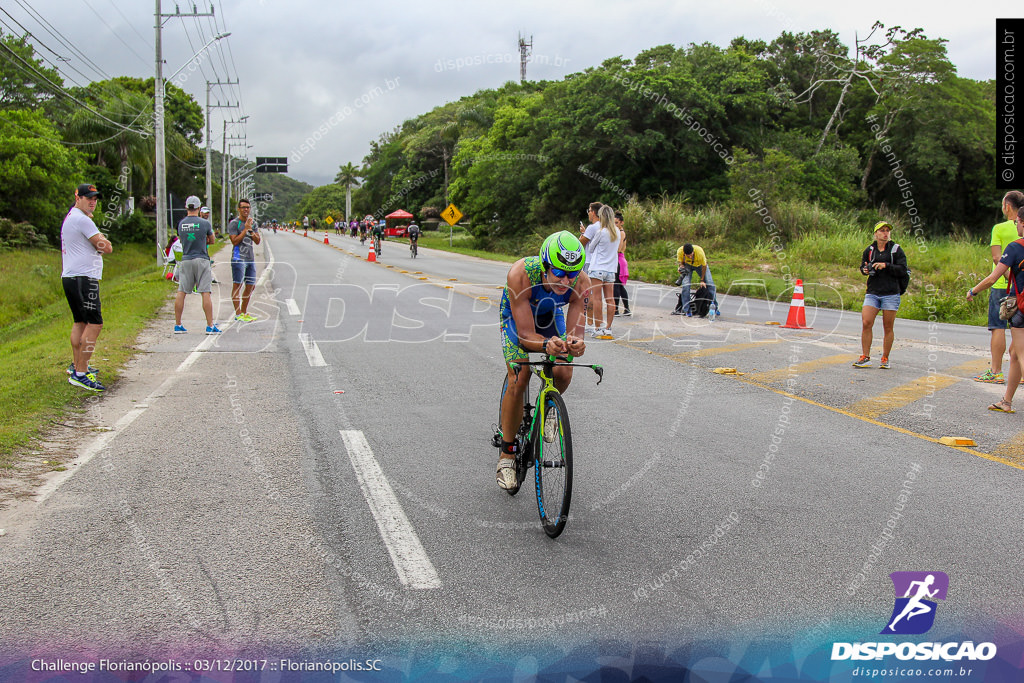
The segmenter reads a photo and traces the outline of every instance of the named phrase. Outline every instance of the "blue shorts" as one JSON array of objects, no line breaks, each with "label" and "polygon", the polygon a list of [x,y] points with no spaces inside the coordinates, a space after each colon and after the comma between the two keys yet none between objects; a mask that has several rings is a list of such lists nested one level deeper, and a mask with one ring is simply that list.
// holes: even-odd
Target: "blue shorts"
[{"label": "blue shorts", "polygon": [[868,293],[865,296],[863,307],[871,307],[882,310],[889,310],[896,311],[899,307],[901,295],[898,294],[886,295],[881,296]]},{"label": "blue shorts", "polygon": [[256,268],[254,262],[240,261],[233,260],[231,263],[232,277],[232,282],[238,284],[255,285],[256,281]]},{"label": "blue shorts", "polygon": [[996,288],[992,287],[990,291],[988,303],[988,322],[987,326],[989,330],[1007,329],[1008,321],[1001,320],[999,316],[1001,301],[1006,297],[1007,289],[1003,288]]}]

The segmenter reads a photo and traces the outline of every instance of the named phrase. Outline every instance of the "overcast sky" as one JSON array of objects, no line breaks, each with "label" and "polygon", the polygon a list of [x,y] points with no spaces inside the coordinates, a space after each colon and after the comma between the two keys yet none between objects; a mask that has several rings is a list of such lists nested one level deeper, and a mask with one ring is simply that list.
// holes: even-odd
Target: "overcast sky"
[{"label": "overcast sky", "polygon": [[[396,2],[388,0],[331,3],[302,0],[213,0],[217,19],[168,18],[163,31],[165,78],[183,66],[220,29],[232,34],[195,61],[201,68],[185,69],[174,81],[205,105],[206,82],[239,78],[240,86],[212,90],[213,102],[240,102],[249,120],[228,135],[246,133],[250,156],[289,156],[289,175],[316,185],[331,182],[340,164],[360,164],[372,140],[406,120],[446,102],[519,78],[517,33],[533,37],[533,58],[527,78],[556,80],[618,55],[630,58],[650,46],[710,42],[724,47],[736,36],[770,40],[783,31],[836,30],[848,46],[857,32],[864,36],[876,20],[906,28],[922,27],[929,38],[946,37],[949,56],[961,76],[983,80],[995,77],[995,17],[1024,16],[1019,4],[986,1],[942,6],[934,2],[892,2],[822,3],[791,0],[741,0],[737,2],[638,0],[633,2],[525,0],[510,2]],[[147,77],[154,74],[154,2],[111,0],[5,0],[0,17],[9,28],[15,20],[37,37],[37,52],[59,64],[69,84],[120,75]],[[223,119],[239,116],[238,109],[213,109],[213,146],[220,150]],[[92,65],[60,42],[47,28],[85,55]],[[174,3],[163,0],[163,13],[175,12]]]}]

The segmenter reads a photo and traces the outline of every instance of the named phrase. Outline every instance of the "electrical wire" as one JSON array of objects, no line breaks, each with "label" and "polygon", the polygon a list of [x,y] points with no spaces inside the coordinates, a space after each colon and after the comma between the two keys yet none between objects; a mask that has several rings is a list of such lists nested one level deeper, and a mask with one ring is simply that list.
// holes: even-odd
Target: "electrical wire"
[{"label": "electrical wire", "polygon": [[86,55],[74,45],[56,33],[57,29],[25,0],[14,0],[41,24],[45,30],[61,44],[68,48],[73,53],[77,53],[82,59],[86,63],[106,80],[110,80],[110,76],[107,74]]},{"label": "electrical wire", "polygon": [[[40,45],[56,57],[58,61],[62,61],[67,63],[68,67],[77,73],[88,82],[92,80],[91,78],[70,64],[70,59],[56,52],[46,44],[40,40],[19,22],[5,9],[0,6],[0,10],[5,14],[22,30],[23,34],[33,39],[34,43]],[[83,85],[60,70],[62,69],[40,53],[39,58],[48,64],[59,74],[79,87],[85,87]],[[0,23],[8,29],[13,37],[18,33],[0,17]]]},{"label": "electrical wire", "polygon": [[88,7],[121,43],[125,45],[144,65],[150,63],[140,55],[122,38],[118,32],[114,30],[101,14],[89,3],[89,0],[83,0]]},{"label": "electrical wire", "polygon": [[145,134],[144,132],[119,123],[110,119],[92,108],[66,91],[62,87],[55,84],[26,61],[12,49],[4,43],[0,42],[0,47],[6,50],[16,59],[24,65],[23,69],[27,68],[30,72],[35,74],[53,89],[55,94],[59,94],[63,95],[88,111],[118,128],[140,134]]}]

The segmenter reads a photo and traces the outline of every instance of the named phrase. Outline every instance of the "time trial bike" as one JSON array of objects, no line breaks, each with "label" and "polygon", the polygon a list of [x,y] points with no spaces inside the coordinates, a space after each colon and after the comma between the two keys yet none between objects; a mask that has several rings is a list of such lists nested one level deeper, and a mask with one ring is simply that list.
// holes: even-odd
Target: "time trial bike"
[{"label": "time trial bike", "polygon": [[[590,368],[598,377],[598,386],[603,378],[603,366],[573,363],[571,356],[541,355],[538,361],[517,361],[515,371],[517,375],[525,369],[540,378],[541,386],[537,396],[536,406],[530,403],[529,385],[524,395],[523,419],[515,436],[517,451],[515,459],[516,487],[505,492],[514,496],[525,481],[530,468],[534,468],[534,482],[542,528],[549,537],[556,538],[561,534],[568,520],[572,489],[572,440],[569,419],[564,401],[559,391],[554,386],[552,372],[556,364]],[[500,427],[501,406],[508,383],[507,373],[500,389],[498,422],[491,443],[500,450],[502,438]]]}]

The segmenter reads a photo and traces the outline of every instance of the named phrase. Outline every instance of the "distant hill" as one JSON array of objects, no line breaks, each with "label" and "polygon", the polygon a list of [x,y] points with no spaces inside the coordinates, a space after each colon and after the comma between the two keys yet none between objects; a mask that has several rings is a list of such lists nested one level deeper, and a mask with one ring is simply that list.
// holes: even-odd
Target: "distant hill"
[{"label": "distant hill", "polygon": [[[260,207],[260,219],[274,219],[283,220],[291,208],[295,205],[307,194],[315,188],[311,185],[291,178],[284,174],[268,173],[255,174],[255,187],[257,193],[271,193],[275,196],[273,200]],[[212,154],[212,165],[215,181],[219,184],[222,174],[222,155],[214,150]],[[244,161],[235,157],[231,167],[236,168]],[[215,208],[219,212],[219,203]]]}]

